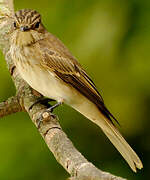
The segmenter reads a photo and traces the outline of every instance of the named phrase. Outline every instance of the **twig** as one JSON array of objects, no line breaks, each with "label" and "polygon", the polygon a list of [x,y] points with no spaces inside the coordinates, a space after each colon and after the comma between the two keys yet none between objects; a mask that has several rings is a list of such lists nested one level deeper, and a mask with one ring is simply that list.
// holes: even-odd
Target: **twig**
[{"label": "twig", "polygon": [[22,111],[22,109],[18,101],[18,100],[17,96],[13,97],[10,98],[6,101],[0,103],[0,117],[3,117],[8,115],[11,114]]}]

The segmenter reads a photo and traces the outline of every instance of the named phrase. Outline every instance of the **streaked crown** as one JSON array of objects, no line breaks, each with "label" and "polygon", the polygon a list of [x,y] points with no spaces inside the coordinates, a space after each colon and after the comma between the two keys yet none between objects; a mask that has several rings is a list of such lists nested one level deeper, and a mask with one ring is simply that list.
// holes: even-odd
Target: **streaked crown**
[{"label": "streaked crown", "polygon": [[15,18],[14,27],[19,28],[20,28],[21,31],[26,31],[32,29],[38,28],[41,22],[41,16],[37,11],[28,9],[22,9],[24,10],[20,10],[15,13]]}]

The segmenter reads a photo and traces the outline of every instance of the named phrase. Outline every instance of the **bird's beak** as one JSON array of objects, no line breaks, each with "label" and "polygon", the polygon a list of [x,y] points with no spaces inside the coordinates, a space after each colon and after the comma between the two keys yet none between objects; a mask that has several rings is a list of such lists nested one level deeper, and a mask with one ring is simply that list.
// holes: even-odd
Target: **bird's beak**
[{"label": "bird's beak", "polygon": [[22,32],[30,30],[29,29],[29,27],[27,26],[21,26],[20,29]]}]

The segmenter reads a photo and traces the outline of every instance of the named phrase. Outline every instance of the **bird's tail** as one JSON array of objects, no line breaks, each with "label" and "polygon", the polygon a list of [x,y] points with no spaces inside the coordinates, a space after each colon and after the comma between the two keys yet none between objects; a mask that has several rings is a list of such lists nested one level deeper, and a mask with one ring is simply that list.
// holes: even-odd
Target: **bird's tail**
[{"label": "bird's tail", "polygon": [[124,158],[127,162],[133,171],[136,172],[136,168],[141,169],[143,166],[141,161],[137,155],[134,151],[126,141],[114,125],[106,119],[104,119],[105,123],[104,124],[106,125],[101,125],[101,121],[98,120],[94,122],[98,125],[98,126],[102,128],[103,131],[112,143]]},{"label": "bird's tail", "polygon": [[134,151],[126,141],[115,126],[114,126],[110,120],[106,118],[92,102],[82,101],[82,103],[81,105],[77,104],[79,105],[72,107],[74,108],[89,119],[96,124],[102,129],[105,134],[116,148],[124,158],[127,162],[133,171],[136,172],[136,168],[141,169],[143,166],[141,161],[137,155]]}]

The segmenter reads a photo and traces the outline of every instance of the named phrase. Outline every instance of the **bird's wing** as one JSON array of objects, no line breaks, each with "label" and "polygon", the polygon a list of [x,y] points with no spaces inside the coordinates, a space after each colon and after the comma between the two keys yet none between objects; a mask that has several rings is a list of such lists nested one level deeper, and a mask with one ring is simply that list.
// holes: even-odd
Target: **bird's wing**
[{"label": "bird's wing", "polygon": [[95,104],[98,108],[103,114],[106,117],[112,122],[111,117],[118,123],[116,119],[114,117],[109,111],[104,104],[103,98],[102,98],[95,85],[91,79],[74,57],[70,56],[68,57],[65,55],[60,54],[59,52],[52,48],[53,47],[47,48],[48,47],[43,48],[43,44],[41,48],[39,43],[40,50],[42,54],[43,60],[41,65],[45,67],[56,74],[57,77],[62,80],[66,83],[71,85],[73,87],[83,95]]}]

